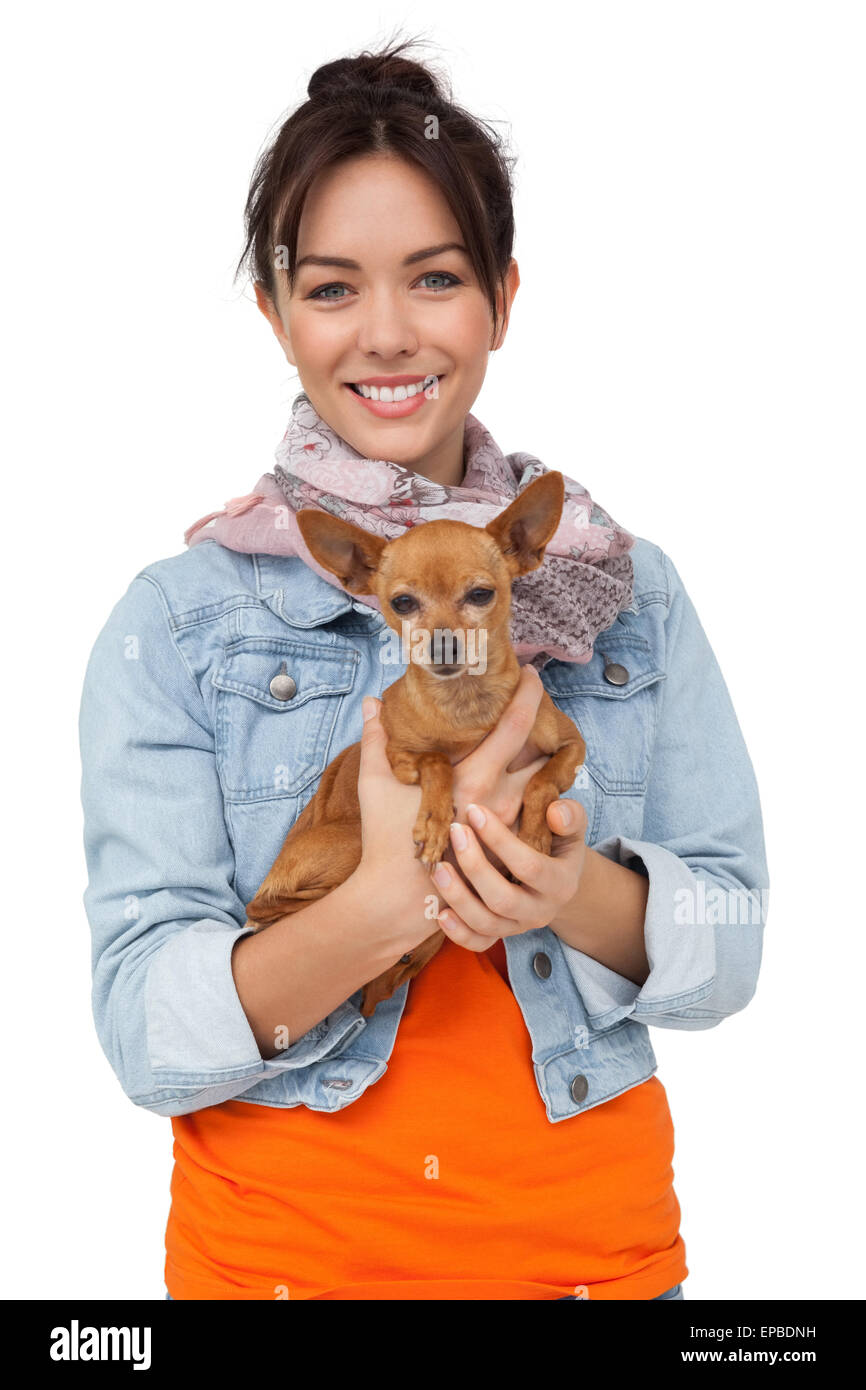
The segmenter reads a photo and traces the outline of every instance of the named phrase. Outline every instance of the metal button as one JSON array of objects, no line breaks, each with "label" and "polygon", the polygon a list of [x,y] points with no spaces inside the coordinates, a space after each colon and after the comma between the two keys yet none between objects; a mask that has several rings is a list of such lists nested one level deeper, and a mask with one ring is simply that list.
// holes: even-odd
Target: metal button
[{"label": "metal button", "polygon": [[540,952],[534,955],[532,962],[532,967],[534,971],[539,978],[546,979],[550,976],[552,969],[550,958],[546,953]]},{"label": "metal button", "polygon": [[412,952],[408,952],[400,957],[399,963],[407,963],[411,962],[412,958]]},{"label": "metal button", "polygon": [[582,1074],[578,1074],[573,1080],[570,1087],[570,1092],[572,1097],[575,1102],[580,1103],[586,1098],[589,1089],[587,1078]]},{"label": "metal button", "polygon": [[296,681],[286,673],[286,662],[283,661],[280,672],[271,679],[269,686],[270,694],[276,699],[282,701],[289,701],[297,691]]},{"label": "metal button", "polygon": [[628,670],[620,664],[615,662],[607,662],[604,668],[603,674],[605,679],[610,683],[619,686],[626,684],[630,678]]}]

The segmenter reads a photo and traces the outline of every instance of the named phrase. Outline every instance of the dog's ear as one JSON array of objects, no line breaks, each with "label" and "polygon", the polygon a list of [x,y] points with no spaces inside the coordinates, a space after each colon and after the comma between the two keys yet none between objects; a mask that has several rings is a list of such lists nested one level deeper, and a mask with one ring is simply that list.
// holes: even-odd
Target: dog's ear
[{"label": "dog's ear", "polygon": [[355,595],[372,594],[371,579],[379,567],[383,550],[388,543],[384,538],[372,534],[353,524],[320,509],[302,509],[295,514],[299,528],[309,551],[320,564],[338,577],[343,586]]},{"label": "dog's ear", "polygon": [[552,470],[537,478],[501,513],[484,527],[501,550],[513,578],[537,568],[543,562],[545,548],[555,533],[560,522],[565,492],[563,474]]}]

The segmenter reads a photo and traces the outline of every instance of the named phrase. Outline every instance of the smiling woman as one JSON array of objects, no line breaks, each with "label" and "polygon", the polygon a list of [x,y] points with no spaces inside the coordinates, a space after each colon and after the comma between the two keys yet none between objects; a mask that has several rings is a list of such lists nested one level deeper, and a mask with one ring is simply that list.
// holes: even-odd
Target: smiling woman
[{"label": "smiling woman", "polygon": [[[328,246],[336,235],[351,256],[306,253],[299,258],[295,275],[277,271],[273,293],[256,283],[256,297],[290,363],[298,367],[313,407],[365,456],[382,455],[443,484],[459,483],[463,476],[463,422],[483,383],[490,351],[502,343],[519,275],[513,259],[503,274],[503,288],[491,307],[473,261],[485,259],[464,248],[454,214],[436,181],[423,169],[388,151],[345,158],[317,175],[307,194],[298,226],[298,248]],[[346,278],[338,283],[321,283],[321,265],[346,267]],[[498,314],[505,314],[496,338],[494,325]],[[438,402],[436,413],[424,408],[430,399]],[[439,245],[422,248],[432,233]]]},{"label": "smiling woman", "polygon": [[310,81],[310,101],[287,122],[255,172],[247,207],[248,240],[240,265],[249,264],[257,299],[290,363],[297,367],[314,409],[362,454],[389,458],[446,485],[463,478],[463,423],[483,384],[489,353],[502,345],[519,276],[512,252],[514,231],[509,162],[495,134],[451,102],[430,72],[400,55],[400,44],[393,51],[325,64]]},{"label": "smiling woman", "polygon": [[[579,482],[559,474],[556,515],[541,533],[531,507],[551,470],[529,452],[504,453],[472,411],[518,290],[509,162],[496,135],[454,103],[437,77],[404,54],[406,43],[325,64],[257,164],[247,201],[245,254],[259,307],[302,383],[272,474],[187,530],[188,550],[141,570],[110,615],[89,662],[80,712],[89,912],[94,938],[94,1008],[100,1040],[132,1101],[172,1120],[175,1163],[166,1238],[166,1282],[173,1299],[673,1299],[688,1272],[673,1181],[673,1127],[648,1028],[709,1028],[749,1002],[760,965],[762,920],[730,930],[677,917],[684,893],[763,889],[767,879],[757,787],[723,678],[675,567],[657,547],[620,527]],[[452,836],[434,881],[413,851],[422,791],[393,775],[381,721],[361,708],[408,668],[382,648],[383,603],[402,631],[468,628],[514,649],[513,685],[497,723],[452,765]],[[310,825],[310,805],[340,754],[361,742],[356,789],[364,847],[353,871],[318,839],[301,908],[256,931],[247,916],[290,831]],[[544,761],[530,737],[544,691],[586,737],[586,764],[558,801],[540,806],[550,831],[527,845],[515,831],[537,806],[529,782]],[[361,1013],[364,985],[401,964],[430,936],[433,914],[447,939],[425,969]],[[434,670],[458,708],[473,673],[434,643]],[[311,513],[333,540],[323,568],[303,541]],[[504,526],[500,549],[513,585],[490,571],[489,545]],[[436,758],[453,752],[454,730],[435,727]],[[408,531],[405,568],[388,566]]]}]

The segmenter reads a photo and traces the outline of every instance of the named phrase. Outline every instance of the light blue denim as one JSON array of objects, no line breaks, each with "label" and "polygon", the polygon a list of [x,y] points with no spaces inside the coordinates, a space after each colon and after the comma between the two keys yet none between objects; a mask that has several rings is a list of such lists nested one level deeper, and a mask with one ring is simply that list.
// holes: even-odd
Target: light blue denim
[{"label": "light blue denim", "polygon": [[[100,1043],[128,1098],[161,1116],[185,1114],[235,1098],[252,1104],[334,1111],[352,1104],[386,1072],[411,982],[364,1019],[359,989],[274,1059],[263,1059],[237,995],[229,962],[234,943],[248,932],[245,910],[330,759],[362,735],[362,696],[378,695],[407,668],[381,661],[383,618],[363,602],[328,584],[297,558],[243,555],[209,541],[142,569],[114,607],[95,642],[86,671],[80,713],[84,842],[89,879],[83,900],[92,931],[93,1011]],[[568,793],[588,811],[587,842],[601,854],[649,876],[645,937],[650,974],[640,986],[563,942],[549,926],[505,938],[509,978],[529,1033],[534,1080],[550,1123],[566,1120],[646,1081],[658,1068],[648,1027],[695,1030],[713,1027],[748,1004],[755,990],[761,958],[767,872],[758,788],[729,694],[709,643],[674,565],[654,544],[637,539],[634,602],[598,639],[589,664],[549,662],[541,677],[553,700],[575,720],[587,741],[587,760]],[[275,699],[269,685],[284,665],[298,687],[290,700]],[[626,668],[624,685],[608,679],[610,662]]]}]

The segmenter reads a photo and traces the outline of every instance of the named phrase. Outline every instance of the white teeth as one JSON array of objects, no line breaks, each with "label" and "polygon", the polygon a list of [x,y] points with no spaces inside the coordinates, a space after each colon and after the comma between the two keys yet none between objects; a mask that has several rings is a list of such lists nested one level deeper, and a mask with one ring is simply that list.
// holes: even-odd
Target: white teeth
[{"label": "white teeth", "polygon": [[386,402],[399,402],[413,397],[419,393],[429,389],[438,379],[435,374],[431,374],[421,382],[407,386],[397,386],[396,388],[361,385],[355,385],[354,390],[366,398]]}]

